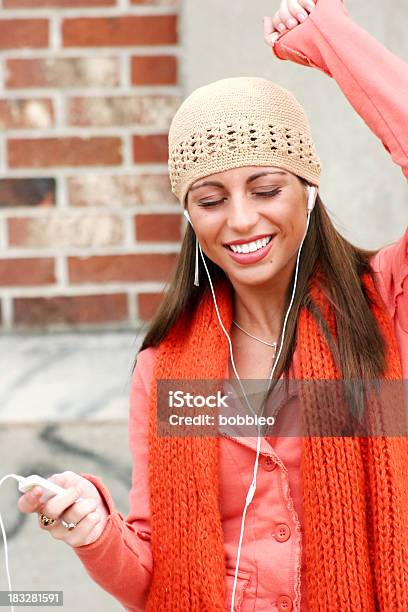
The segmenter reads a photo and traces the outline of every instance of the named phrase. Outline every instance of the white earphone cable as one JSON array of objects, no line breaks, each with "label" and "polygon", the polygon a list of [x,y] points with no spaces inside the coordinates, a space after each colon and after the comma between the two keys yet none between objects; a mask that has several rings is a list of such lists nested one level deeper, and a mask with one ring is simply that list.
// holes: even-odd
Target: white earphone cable
[{"label": "white earphone cable", "polygon": [[[4,543],[5,560],[7,577],[8,582],[9,592],[11,593],[12,589],[10,576],[8,556],[8,550],[6,534],[2,518],[0,513],[0,525]],[[0,486],[8,478],[13,478],[19,482],[24,477],[14,474],[9,474],[0,479]],[[14,612],[14,607],[12,603],[10,604],[11,612]]]}]

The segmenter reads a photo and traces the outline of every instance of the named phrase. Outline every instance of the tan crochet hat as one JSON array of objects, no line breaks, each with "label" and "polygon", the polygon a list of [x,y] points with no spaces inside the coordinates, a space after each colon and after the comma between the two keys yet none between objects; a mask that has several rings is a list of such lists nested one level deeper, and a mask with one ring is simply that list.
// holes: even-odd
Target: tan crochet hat
[{"label": "tan crochet hat", "polygon": [[192,183],[211,174],[233,168],[252,165],[282,167],[318,187],[321,168],[320,160],[316,153],[307,116],[303,108],[290,91],[266,79],[255,77],[233,77],[216,81],[195,90],[183,101],[172,120],[169,131],[169,173],[172,190],[184,208],[184,199]]}]

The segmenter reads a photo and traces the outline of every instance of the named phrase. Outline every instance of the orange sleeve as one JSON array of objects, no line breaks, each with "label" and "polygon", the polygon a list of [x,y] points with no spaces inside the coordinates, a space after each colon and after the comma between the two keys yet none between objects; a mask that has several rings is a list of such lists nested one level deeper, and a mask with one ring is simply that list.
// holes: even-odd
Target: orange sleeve
[{"label": "orange sleeve", "polygon": [[294,28],[280,33],[272,47],[275,56],[280,59],[319,69],[335,80],[353,107],[372,131],[381,141],[395,163],[400,166],[408,181],[408,64],[392,53],[363,29],[353,22],[341,0],[317,0],[316,5],[305,21]]},{"label": "orange sleeve", "polygon": [[407,346],[404,352],[408,353],[408,226],[403,236],[397,241],[379,250],[372,259],[371,265],[376,276],[380,291],[391,317],[398,326],[401,331],[401,338],[404,331]]},{"label": "orange sleeve", "polygon": [[71,548],[81,561],[91,578],[115,598],[130,612],[145,610],[151,580],[153,564],[150,540],[150,519],[147,460],[148,444],[148,389],[153,367],[154,349],[147,349],[139,354],[131,385],[128,439],[132,458],[132,484],[129,494],[129,513],[126,518],[116,509],[114,501],[108,489],[99,477],[83,472],[79,474],[91,481],[98,490],[109,512],[108,520],[102,535],[94,542],[87,545]]}]

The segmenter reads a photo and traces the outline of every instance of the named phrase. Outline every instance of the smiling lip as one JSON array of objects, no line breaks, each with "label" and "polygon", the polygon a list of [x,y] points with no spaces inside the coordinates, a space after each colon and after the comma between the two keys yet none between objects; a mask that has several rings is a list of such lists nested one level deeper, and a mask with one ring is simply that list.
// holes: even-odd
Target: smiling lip
[{"label": "smiling lip", "polygon": [[266,246],[261,248],[254,252],[239,254],[234,252],[225,245],[225,248],[232,259],[236,262],[240,264],[250,264],[255,263],[259,261],[265,257],[269,252],[272,246],[274,239],[275,235],[272,235],[272,238]]},{"label": "smiling lip", "polygon": [[244,244],[258,240],[273,235],[270,233],[268,234],[257,235],[247,239],[241,240],[237,240],[226,243],[224,243],[224,246],[231,245],[237,245]]}]

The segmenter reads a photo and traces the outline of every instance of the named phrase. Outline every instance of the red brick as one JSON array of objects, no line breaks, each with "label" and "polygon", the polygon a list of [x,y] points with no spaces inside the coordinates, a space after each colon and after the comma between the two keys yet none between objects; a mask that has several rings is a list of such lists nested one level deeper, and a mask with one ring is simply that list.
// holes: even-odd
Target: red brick
[{"label": "red brick", "polygon": [[17,259],[0,259],[0,286],[31,286],[46,285],[55,283],[54,262],[53,258],[35,258]]},{"label": "red brick", "polygon": [[116,0],[3,0],[3,7],[11,9],[24,8],[42,8],[46,7],[63,8],[88,7],[94,7],[113,6],[116,4]]},{"label": "red brick", "polygon": [[4,49],[15,48],[43,48],[48,46],[49,40],[48,27],[48,19],[0,19],[0,48]]},{"label": "red brick", "polygon": [[23,247],[93,247],[118,245],[122,243],[123,237],[122,220],[115,216],[99,215],[84,216],[80,215],[64,215],[60,216],[52,215],[47,215],[36,218],[31,217],[27,218],[21,217],[7,219],[8,227],[9,245]]},{"label": "red brick", "polygon": [[0,207],[11,207],[32,206],[47,207],[55,205],[55,179],[51,178],[16,178],[14,179],[0,179]]},{"label": "red brick", "polygon": [[172,204],[178,207],[180,202],[172,192],[168,174],[135,174],[117,176],[93,174],[95,175],[80,175],[68,178],[69,205],[74,206],[96,206],[118,208],[130,207],[147,204]]},{"label": "red brick", "polygon": [[141,214],[136,216],[134,222],[136,239],[139,241],[170,241],[178,242],[181,238],[181,214],[157,214]]},{"label": "red brick", "polygon": [[84,257],[72,257],[68,258],[69,279],[73,283],[96,282],[109,282],[113,281],[124,282],[151,281],[155,280],[162,281],[167,280],[172,271],[176,260],[177,254],[173,253],[167,254],[155,254],[139,254],[115,255]]},{"label": "red brick", "polygon": [[107,165],[119,165],[122,161],[122,144],[120,138],[112,137],[97,137],[89,138],[68,137],[64,138],[22,139],[9,139],[7,145],[9,166],[13,168],[26,167],[78,166]]},{"label": "red brick", "polygon": [[137,301],[137,307],[139,315],[139,319],[145,321],[152,319],[156,313],[164,297],[164,293],[139,293],[136,299]]},{"label": "red brick", "polygon": [[177,84],[177,60],[176,56],[162,55],[156,56],[140,56],[131,58],[131,74],[132,84],[137,85],[164,84]]},{"label": "red brick", "polygon": [[156,15],[154,16],[93,17],[69,18],[63,20],[62,27],[63,46],[69,47],[122,46],[145,45],[165,45],[177,43],[177,17],[173,15]]},{"label": "red brick", "polygon": [[51,100],[47,99],[22,99],[8,100],[4,99],[0,101],[0,129],[7,130],[7,129],[46,128],[53,126],[54,122],[54,114]]},{"label": "red brick", "polygon": [[91,324],[123,321],[128,319],[127,296],[123,294],[92,295],[76,296],[66,296],[26,298],[18,298],[14,300],[14,322],[19,325],[36,326],[45,326],[51,324]]},{"label": "red brick", "polygon": [[118,85],[120,81],[119,72],[119,63],[117,58],[101,57],[77,58],[52,58],[38,59],[6,59],[6,88],[55,87],[61,88],[68,87],[109,87]]},{"label": "red brick", "polygon": [[168,160],[168,134],[162,135],[137,135],[133,137],[133,158],[135,163],[166,163]]},{"label": "red brick", "polygon": [[107,126],[135,124],[152,127],[156,129],[168,129],[172,119],[180,103],[179,97],[167,95],[138,95],[132,96],[74,97],[68,100],[67,120],[69,125],[84,126]]}]

